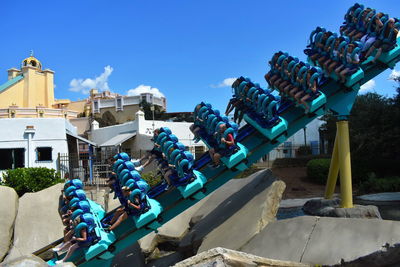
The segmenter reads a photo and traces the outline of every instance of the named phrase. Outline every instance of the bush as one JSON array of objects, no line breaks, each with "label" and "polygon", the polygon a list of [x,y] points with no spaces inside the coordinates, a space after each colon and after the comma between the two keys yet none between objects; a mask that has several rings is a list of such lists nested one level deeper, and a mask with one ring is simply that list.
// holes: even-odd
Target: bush
[{"label": "bush", "polygon": [[42,167],[36,168],[20,168],[7,170],[3,175],[3,185],[14,188],[19,196],[21,196],[25,193],[30,192],[36,192],[42,190],[51,186],[58,183],[63,182],[60,177],[60,174],[55,170]]},{"label": "bush", "polygon": [[396,176],[391,177],[379,178],[375,177],[375,175],[369,175],[368,179],[360,184],[359,189],[359,193],[362,194],[370,193],[389,192],[396,192],[400,191],[400,177]]},{"label": "bush", "polygon": [[146,173],[142,173],[141,175],[142,179],[143,179],[148,183],[150,187],[152,187],[158,184],[162,179],[162,177],[161,176],[156,174],[156,172],[150,172]]},{"label": "bush", "polygon": [[326,184],[326,182],[329,170],[330,164],[330,159],[312,159],[314,160],[310,160],[307,164],[307,175],[310,180],[316,183],[321,184]]}]

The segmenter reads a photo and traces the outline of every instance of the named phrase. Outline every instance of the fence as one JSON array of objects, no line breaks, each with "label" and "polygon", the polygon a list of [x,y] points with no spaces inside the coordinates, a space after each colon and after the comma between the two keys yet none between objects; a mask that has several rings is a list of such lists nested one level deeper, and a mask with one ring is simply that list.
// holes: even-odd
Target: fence
[{"label": "fence", "polygon": [[[85,185],[93,185],[106,186],[106,180],[109,176],[111,172],[110,166],[108,164],[107,159],[110,157],[115,155],[118,151],[112,150],[114,151],[98,151],[98,153],[94,155],[84,154],[58,154],[58,170],[61,174],[61,177],[66,177],[67,173],[71,177],[82,179]],[[306,148],[300,145],[294,145],[290,142],[285,142],[261,158],[257,165],[265,167],[270,167],[275,159],[280,158],[291,158],[303,155],[315,155],[320,154],[319,142],[311,142],[311,145]],[[128,153],[133,158],[139,159],[148,152],[141,150],[132,152],[122,150]],[[196,147],[193,152],[198,156],[207,151]]]},{"label": "fence", "polygon": [[[59,154],[57,162],[57,168],[63,178],[70,177],[78,178],[83,181],[86,186],[95,185],[106,186],[106,180],[109,176],[111,172],[111,169],[107,161],[107,159],[115,155],[119,151],[115,150],[102,150],[94,155],[90,155],[86,153],[76,154],[77,153],[63,154]],[[148,152],[140,150],[133,153],[126,151],[133,158],[140,158]]]},{"label": "fence", "polygon": [[312,141],[309,146],[299,145],[293,145],[292,142],[285,142],[267,154],[262,157],[257,164],[258,166],[267,167],[271,167],[274,160],[280,158],[294,158],[299,156],[312,155],[317,155],[323,153],[324,151],[320,149],[320,143]]},{"label": "fence", "polygon": [[95,185],[106,186],[106,179],[109,177],[111,170],[108,164],[105,159],[101,157],[91,156],[87,154],[58,154],[58,170],[63,178],[69,177],[78,178],[83,181],[85,185]]}]

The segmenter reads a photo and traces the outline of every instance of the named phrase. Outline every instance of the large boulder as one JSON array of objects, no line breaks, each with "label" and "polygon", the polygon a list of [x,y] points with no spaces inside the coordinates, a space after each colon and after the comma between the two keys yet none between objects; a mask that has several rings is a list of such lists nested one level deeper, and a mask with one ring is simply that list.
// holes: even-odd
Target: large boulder
[{"label": "large boulder", "polygon": [[277,221],[270,224],[244,246],[241,250],[245,252],[257,255],[263,257],[314,264],[332,265],[355,260],[375,252],[384,250],[388,247],[400,242],[400,222],[376,219],[340,218],[303,216],[292,219]]},{"label": "large boulder", "polygon": [[125,249],[119,253],[113,258],[111,266],[115,267],[122,266],[127,266],[144,267],[145,265],[145,260],[140,248],[138,242],[134,242],[133,244]]},{"label": "large boulder", "polygon": [[36,256],[32,255],[27,255],[19,257],[18,257],[14,259],[8,260],[2,263],[1,264],[0,266],[5,267],[44,267],[48,266],[46,262],[40,258]]},{"label": "large boulder", "polygon": [[380,214],[383,219],[390,220],[400,220],[400,209],[398,208],[400,204],[400,192],[385,192],[387,193],[382,193],[363,195],[355,198],[355,203],[363,205],[373,205],[378,207]]},{"label": "large boulder", "polygon": [[318,216],[325,217],[332,217],[355,218],[376,218],[381,219],[379,211],[377,207],[372,205],[365,206],[359,205],[355,205],[351,208],[340,208],[340,198],[335,198],[333,199],[312,199],[306,202],[303,207],[303,211],[308,215]]},{"label": "large boulder", "polygon": [[231,249],[239,249],[248,242],[251,238],[262,230],[269,222],[274,221],[285,186],[283,182],[276,179],[269,170],[264,170],[254,174],[247,178],[238,180],[233,180],[214,193],[202,206],[194,216],[195,223],[191,230],[183,239],[180,244],[180,249],[190,255],[199,252],[205,251],[219,246]]},{"label": "large boulder", "polygon": [[14,259],[20,256],[27,255],[47,245],[63,236],[63,231],[64,227],[59,216],[58,209],[59,197],[64,184],[57,184],[48,188],[38,192],[24,194],[19,200],[18,213],[15,221],[13,246],[6,258],[8,260]]},{"label": "large boulder", "polygon": [[168,222],[158,229],[158,236],[160,241],[180,241],[188,231],[190,227],[190,223],[193,216],[204,204],[208,200],[209,196],[201,200],[197,203],[180,214]]},{"label": "large boulder", "polygon": [[1,262],[9,250],[12,243],[12,239],[15,219],[17,214],[18,208],[18,196],[14,189],[9,187],[0,186],[0,242],[0,262]]},{"label": "large boulder", "polygon": [[241,252],[223,248],[217,247],[199,254],[175,264],[174,267],[200,267],[207,266],[230,267],[243,266],[278,267],[291,267],[305,267],[310,265],[308,265],[296,262],[284,261],[264,258],[249,254]]},{"label": "large boulder", "polygon": [[[45,261],[38,257],[33,255],[27,255],[19,257],[3,262],[0,266],[3,267],[47,267],[48,265]],[[67,262],[55,265],[57,267],[75,267],[74,263],[68,262]]]},{"label": "large boulder", "polygon": [[139,241],[142,251],[146,255],[151,254],[157,246],[161,243],[168,243],[172,246],[177,246],[181,240],[188,232],[190,228],[190,223],[193,216],[202,206],[207,200],[210,197],[208,196],[197,203],[180,214],[160,227],[157,234],[153,232],[147,235],[141,239]]}]

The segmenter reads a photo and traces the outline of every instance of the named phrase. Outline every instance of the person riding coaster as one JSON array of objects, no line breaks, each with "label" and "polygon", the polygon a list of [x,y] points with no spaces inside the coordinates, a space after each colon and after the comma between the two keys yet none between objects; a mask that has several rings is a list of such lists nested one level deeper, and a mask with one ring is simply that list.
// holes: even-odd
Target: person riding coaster
[{"label": "person riding coaster", "polygon": [[[217,116],[215,111],[211,108],[204,109],[202,106],[203,110],[199,109],[199,111],[196,115],[195,120],[199,120],[199,124],[201,128],[198,132],[199,137],[203,140],[210,149],[209,152],[214,164],[211,166],[215,168],[220,166],[220,160],[222,156],[229,158],[234,155],[238,151],[231,149],[235,144],[233,134],[227,134],[223,137],[220,135],[218,136],[219,133],[223,134],[226,129],[227,131],[227,123],[230,127],[229,119],[225,116]],[[244,80],[239,84],[237,92],[241,97],[245,97],[249,89],[248,82],[243,79],[239,79],[239,81],[235,83],[235,87],[239,82],[240,80]],[[243,160],[247,154],[242,152],[239,161]],[[236,131],[231,128],[236,136],[237,130]],[[221,146],[221,141],[223,145],[228,144],[228,146]],[[229,159],[226,161],[229,162]],[[232,124],[237,125],[233,123],[233,121]]]},{"label": "person riding coaster", "polygon": [[64,186],[64,190],[65,190],[69,187],[71,186],[75,186],[75,188],[79,189],[83,189],[84,187],[83,182],[79,179],[74,179],[70,180],[66,182],[65,182]]},{"label": "person riding coaster", "polygon": [[245,113],[252,117],[260,124],[266,127],[270,126],[276,123],[277,117],[277,97],[271,94],[269,90],[261,88],[258,84],[254,84],[254,86],[250,88],[247,92],[246,101],[247,109]]},{"label": "person riding coaster", "polygon": [[73,224],[73,235],[70,241],[66,242],[61,247],[53,249],[54,252],[61,251],[68,249],[68,251],[64,258],[55,262],[57,264],[63,263],[69,259],[73,252],[79,248],[91,246],[95,240],[99,238],[96,234],[94,230],[96,226],[93,215],[89,213],[85,213],[81,210],[77,209],[72,216]]},{"label": "person riding coaster", "polygon": [[[162,212],[162,208],[158,202],[147,198],[147,194],[150,188],[147,182],[143,180],[138,172],[134,170],[130,170],[130,162],[124,162],[128,164],[120,162],[119,165],[114,165],[118,172],[118,183],[121,188],[122,194],[119,199],[123,207],[117,209],[110,221],[105,221],[101,222],[105,225],[107,233],[113,230],[120,225],[120,223],[131,215],[138,219],[134,219],[136,225],[139,229],[142,223],[148,223],[154,220]],[[132,191],[139,192],[138,200],[133,201],[129,196]],[[166,129],[158,129],[157,133],[162,133]],[[136,202],[140,204],[139,206]]]},{"label": "person riding coaster", "polygon": [[[164,185],[160,191],[158,186],[152,191],[152,195],[157,195],[163,191],[168,190],[171,186],[175,186],[181,192],[182,196],[187,197],[197,190],[201,189],[206,181],[206,178],[199,172],[193,169],[194,161],[194,157],[189,151],[185,151],[185,146],[171,133],[167,136],[163,136],[157,141],[159,141],[157,149],[161,152],[161,157],[157,158],[159,169],[167,184],[167,187],[164,182],[160,185]],[[202,122],[196,123],[197,125],[202,127],[202,131],[206,129],[201,125],[208,120],[208,115],[215,115],[216,112],[210,107],[212,106],[203,102],[196,106],[195,111],[197,117],[201,118]]]}]

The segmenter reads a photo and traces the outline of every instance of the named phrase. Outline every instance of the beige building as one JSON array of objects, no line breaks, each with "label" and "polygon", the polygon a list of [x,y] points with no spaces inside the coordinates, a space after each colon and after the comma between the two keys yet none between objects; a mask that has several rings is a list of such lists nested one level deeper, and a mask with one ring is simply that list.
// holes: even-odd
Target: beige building
[{"label": "beige building", "polygon": [[42,70],[42,63],[32,55],[21,62],[21,69],[12,68],[8,70],[8,81],[0,85],[0,118],[39,118],[43,117],[50,118],[54,118],[61,117],[70,119],[77,117],[78,112],[69,109],[59,104],[69,100],[62,100],[58,101],[54,99],[54,71],[48,69]]},{"label": "beige building", "polygon": [[70,102],[64,105],[70,109],[85,113],[84,116],[89,117],[92,113],[93,118],[99,120],[107,120],[113,124],[119,124],[135,120],[135,114],[139,111],[141,102],[145,101],[158,107],[162,110],[166,111],[166,98],[155,96],[149,92],[134,96],[124,96],[108,91],[100,92],[96,89],[90,89],[90,95],[86,100]]}]

